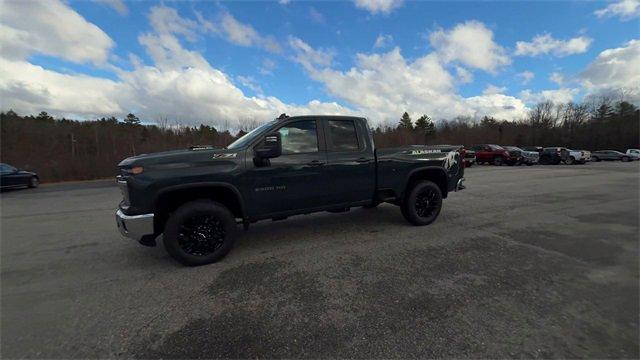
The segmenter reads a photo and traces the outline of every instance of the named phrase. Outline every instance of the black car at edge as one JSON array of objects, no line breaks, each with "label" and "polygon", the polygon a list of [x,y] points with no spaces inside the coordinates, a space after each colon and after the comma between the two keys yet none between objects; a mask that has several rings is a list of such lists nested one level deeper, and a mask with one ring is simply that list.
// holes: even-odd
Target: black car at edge
[{"label": "black car at edge", "polygon": [[40,182],[38,175],[36,173],[22,170],[20,170],[12,166],[5,163],[0,163],[0,188],[7,188],[26,187],[33,188],[38,187]]}]

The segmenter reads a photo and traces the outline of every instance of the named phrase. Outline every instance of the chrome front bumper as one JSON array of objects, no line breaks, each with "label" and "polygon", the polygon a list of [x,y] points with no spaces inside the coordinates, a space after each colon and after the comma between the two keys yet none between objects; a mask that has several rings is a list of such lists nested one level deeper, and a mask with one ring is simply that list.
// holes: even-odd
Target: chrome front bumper
[{"label": "chrome front bumper", "polygon": [[119,208],[115,215],[117,226],[121,234],[126,237],[140,241],[144,235],[152,235],[154,232],[154,214],[128,215],[124,214]]}]

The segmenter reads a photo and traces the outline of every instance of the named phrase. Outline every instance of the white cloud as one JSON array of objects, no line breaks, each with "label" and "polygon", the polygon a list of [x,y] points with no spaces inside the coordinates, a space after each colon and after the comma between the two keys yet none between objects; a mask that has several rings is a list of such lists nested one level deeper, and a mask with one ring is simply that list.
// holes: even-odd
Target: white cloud
[{"label": "white cloud", "polygon": [[[322,83],[330,94],[339,98],[352,105],[361,113],[367,114],[375,125],[395,119],[406,110],[415,117],[425,113],[435,118],[451,117],[459,115],[479,116],[492,115],[510,119],[524,115],[524,105],[518,99],[507,96],[484,96],[466,99],[456,94],[454,86],[455,80],[444,67],[438,55],[431,53],[419,58],[412,62],[406,60],[401,54],[400,49],[397,47],[387,53],[379,54],[357,54],[355,66],[346,71],[335,70],[326,65],[315,64],[308,61],[302,62],[312,78]],[[310,54],[315,51],[306,43]],[[489,104],[492,99],[496,100],[496,104]]]},{"label": "white cloud", "polygon": [[583,36],[578,37],[567,40],[561,40],[553,38],[550,34],[548,34],[538,35],[533,38],[531,42],[520,41],[516,42],[516,48],[515,55],[522,56],[536,56],[550,54],[560,57],[586,52],[593,39]]},{"label": "white cloud", "polygon": [[473,68],[480,69],[488,72],[493,73],[499,68],[510,63],[510,59],[506,54],[503,48],[496,43],[493,38],[493,32],[482,23],[477,21],[468,21],[464,23],[456,25],[453,29],[446,31],[442,29],[432,32],[429,36],[429,41],[441,59],[446,63],[456,61]]},{"label": "white cloud", "polygon": [[263,94],[263,91],[261,87],[258,83],[253,77],[249,76],[238,76],[237,78],[238,80],[242,85],[258,94]]},{"label": "white cloud", "polygon": [[465,104],[473,111],[472,117],[478,118],[486,115],[491,116],[497,119],[515,120],[523,118],[526,116],[528,109],[524,103],[518,98],[501,94],[486,94],[484,95],[471,97],[464,99]]},{"label": "white cloud", "polygon": [[524,86],[525,85],[531,81],[535,76],[535,75],[533,72],[529,71],[524,71],[515,75],[520,78],[521,78],[521,82]]},{"label": "white cloud", "polygon": [[[140,35],[138,39],[151,59],[153,64],[144,64],[134,53],[130,57],[135,68],[129,71],[117,69],[118,80],[75,74],[64,74],[28,63],[25,59],[11,59],[0,56],[0,107],[4,110],[13,109],[20,113],[36,113],[43,110],[57,116],[69,116],[85,118],[97,116],[121,116],[132,111],[144,120],[151,120],[167,117],[183,124],[197,124],[204,123],[239,128],[245,123],[270,119],[283,112],[299,114],[321,113],[334,114],[355,114],[352,110],[334,102],[311,101],[306,104],[287,104],[274,97],[261,95],[249,97],[236,87],[225,73],[212,67],[200,53],[186,49],[182,46],[179,36],[183,38],[190,37],[188,22],[174,18],[179,24],[154,23],[154,32]],[[173,17],[173,12],[155,12],[156,19]],[[71,12],[76,16],[80,16],[66,5],[61,4],[63,12]],[[251,78],[237,79],[248,84],[253,83]],[[35,13],[30,17],[38,18],[41,14]]]},{"label": "white cloud", "polygon": [[176,9],[164,6],[155,6],[150,9],[149,20],[152,27],[160,34],[175,34],[184,36],[188,41],[195,41],[197,37],[196,32],[198,28],[198,24],[195,21],[183,18],[178,14]]},{"label": "white cloud", "polygon": [[374,48],[381,48],[386,47],[392,44],[393,43],[393,39],[392,35],[384,34],[379,34],[375,41],[374,46]]},{"label": "white cloud", "polygon": [[456,72],[459,83],[465,84],[466,83],[470,83],[472,82],[474,77],[472,72],[471,72],[464,68],[459,66],[456,66]]},{"label": "white cloud", "polygon": [[279,0],[279,4],[284,5],[286,5],[290,3],[292,1],[290,0]]},{"label": "white cloud", "polygon": [[486,88],[483,91],[483,95],[495,95],[504,93],[507,89],[506,87],[499,87],[492,84],[488,84]]},{"label": "white cloud", "polygon": [[95,25],[88,22],[80,15],[65,4],[57,0],[39,1],[10,1],[1,0],[0,5],[0,56],[14,60],[26,59],[30,55],[36,53],[44,54],[61,58],[78,63],[90,62],[96,64],[104,64],[107,60],[114,43],[111,38]]},{"label": "white cloud", "polygon": [[640,102],[640,60],[640,40],[631,40],[622,47],[604,50],[578,75],[578,78],[584,88],[591,93],[607,92],[623,90],[627,93],[631,101]]},{"label": "white cloud", "polygon": [[277,63],[271,59],[265,58],[262,63],[262,64],[259,69],[259,72],[263,75],[271,75],[273,74],[273,70],[277,67]]},{"label": "white cloud", "polygon": [[273,37],[260,35],[251,25],[245,24],[239,21],[228,12],[223,12],[215,26],[210,22],[206,22],[204,26],[215,32],[223,34],[226,39],[232,43],[243,46],[249,47],[253,46],[261,48],[274,53],[279,53],[283,50],[280,45]]},{"label": "white cloud", "polygon": [[375,15],[379,13],[384,14],[388,14],[394,10],[402,5],[403,0],[354,0],[356,7],[362,9],[366,10]]},{"label": "white cloud", "polygon": [[105,4],[114,9],[116,12],[122,16],[127,16],[129,12],[129,10],[125,3],[121,0],[97,0],[97,1]]},{"label": "white cloud", "polygon": [[335,55],[334,51],[329,49],[315,49],[299,38],[293,37],[289,37],[289,44],[295,53],[294,60],[301,64],[308,70],[312,70],[316,66],[321,66],[325,67],[330,66]]},{"label": "white cloud", "polygon": [[528,104],[532,104],[547,101],[551,101],[555,103],[565,103],[573,100],[578,93],[580,89],[572,88],[559,88],[561,89],[549,90],[543,90],[538,92],[534,92],[530,89],[524,90],[520,92],[519,97],[521,99]]},{"label": "white cloud", "polygon": [[629,20],[636,17],[640,16],[640,0],[621,0],[610,4],[604,8],[595,11],[594,14],[598,17],[611,17],[615,16],[619,17],[623,20]]},{"label": "white cloud", "polygon": [[558,72],[554,72],[550,74],[549,79],[551,81],[555,83],[559,86],[561,86],[563,85],[565,81],[564,76],[560,73]]}]

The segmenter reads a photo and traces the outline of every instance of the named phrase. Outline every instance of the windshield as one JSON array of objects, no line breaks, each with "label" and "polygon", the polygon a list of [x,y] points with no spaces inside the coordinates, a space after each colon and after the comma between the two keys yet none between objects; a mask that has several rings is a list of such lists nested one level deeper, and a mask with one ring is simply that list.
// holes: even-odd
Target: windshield
[{"label": "windshield", "polygon": [[235,149],[243,147],[249,143],[260,135],[268,128],[278,120],[272,120],[254,129],[240,138],[235,141],[226,148],[229,149]]}]

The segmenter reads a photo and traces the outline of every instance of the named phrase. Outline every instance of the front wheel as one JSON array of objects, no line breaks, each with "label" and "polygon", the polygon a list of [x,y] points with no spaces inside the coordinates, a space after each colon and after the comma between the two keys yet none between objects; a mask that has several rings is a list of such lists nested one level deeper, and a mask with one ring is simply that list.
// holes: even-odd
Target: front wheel
[{"label": "front wheel", "polygon": [[626,156],[623,156],[621,160],[624,162],[629,162],[630,160],[630,158]]},{"label": "front wheel", "polygon": [[575,162],[575,158],[572,156],[570,157],[564,162],[568,165],[573,165]]},{"label": "front wheel", "polygon": [[415,225],[422,226],[431,224],[438,216],[441,210],[442,204],[442,194],[440,188],[434,183],[430,181],[419,181],[410,189],[401,206],[402,213],[406,220]]},{"label": "front wheel", "polygon": [[165,226],[163,242],[166,250],[174,259],[186,265],[193,266],[202,265],[214,262],[222,258],[231,250],[234,244],[236,229],[235,218],[227,208],[221,204],[211,201],[198,200],[187,203],[178,208],[170,217]]},{"label": "front wheel", "polygon": [[498,166],[502,166],[504,163],[504,159],[501,157],[495,157],[493,161],[493,165]]},{"label": "front wheel", "polygon": [[591,159],[591,161],[595,162],[599,162],[600,160],[598,157],[594,156],[592,156]]}]

